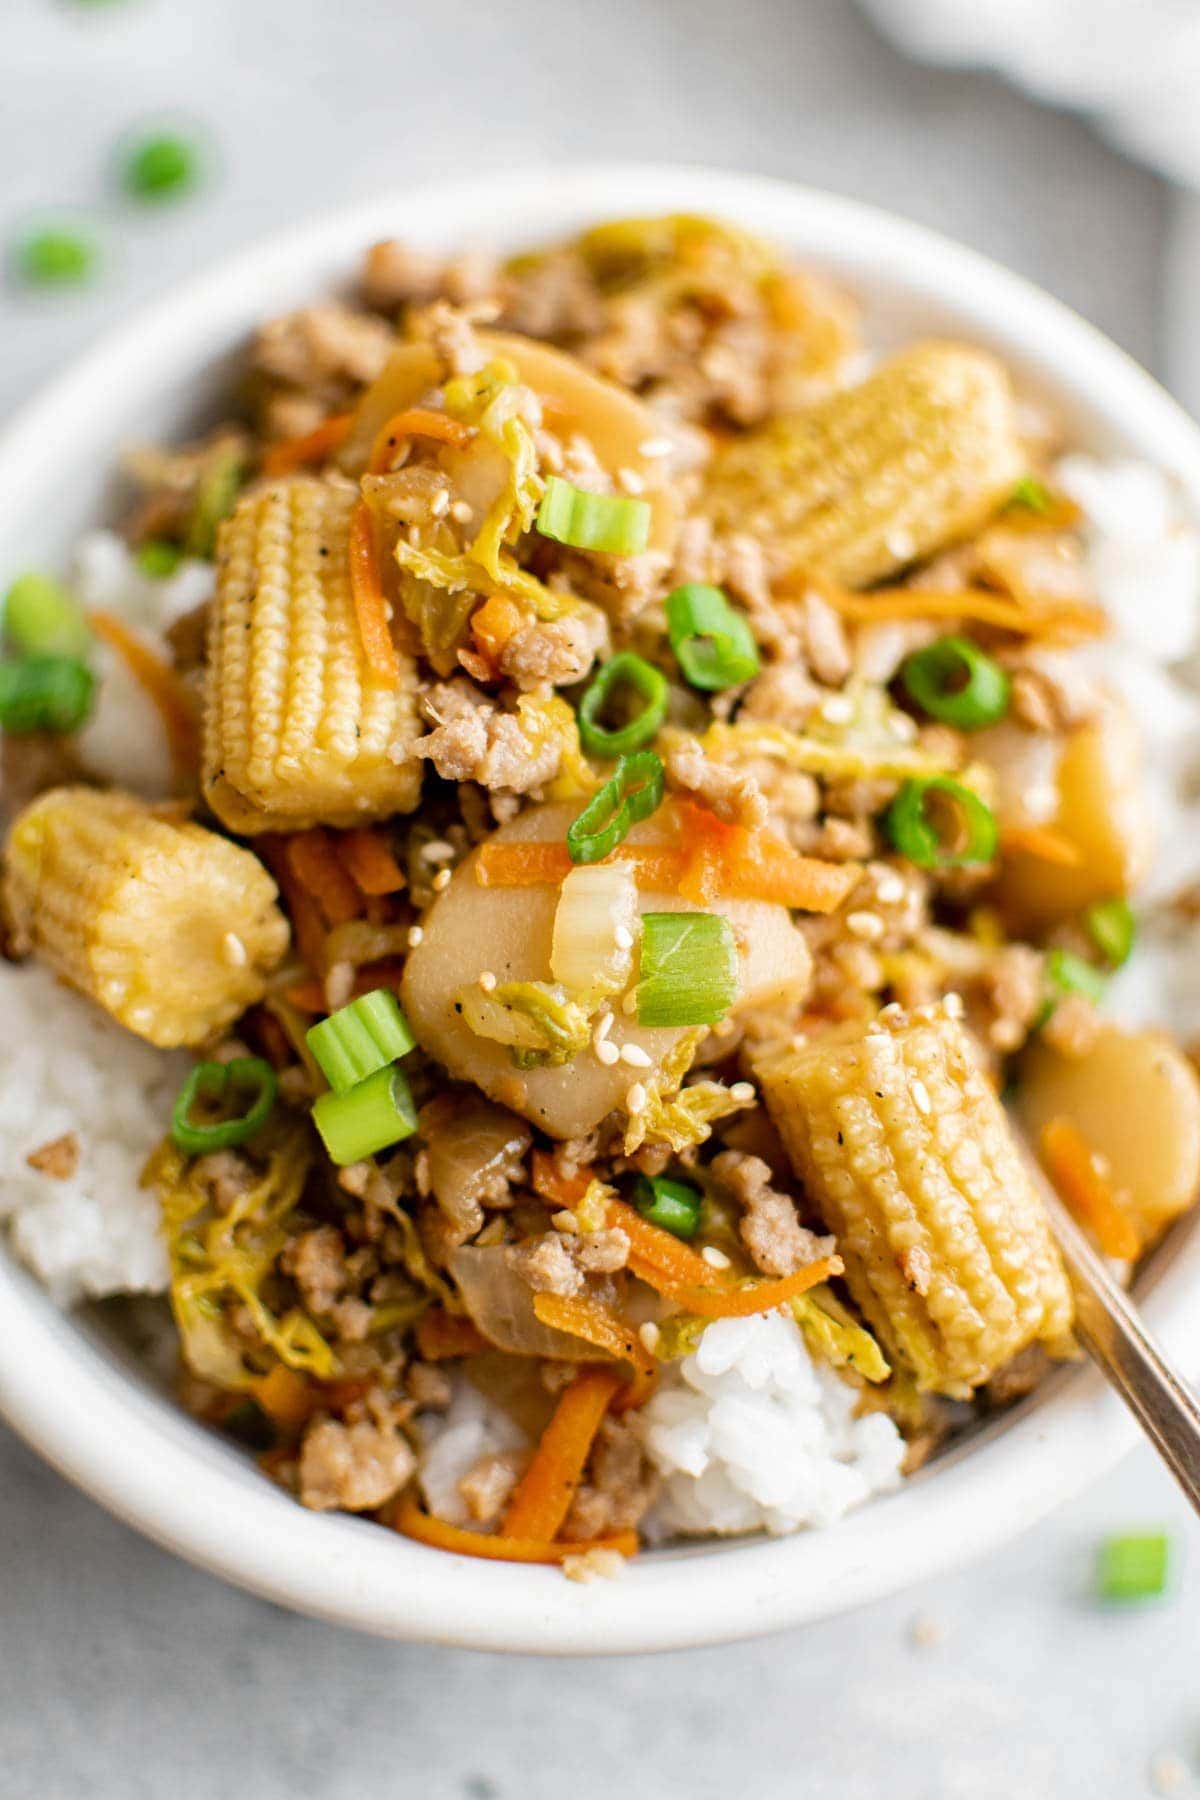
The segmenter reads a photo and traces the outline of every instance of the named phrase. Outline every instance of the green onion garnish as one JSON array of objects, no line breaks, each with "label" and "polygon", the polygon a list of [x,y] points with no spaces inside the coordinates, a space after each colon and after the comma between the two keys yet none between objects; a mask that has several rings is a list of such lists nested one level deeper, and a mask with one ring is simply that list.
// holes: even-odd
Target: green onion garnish
[{"label": "green onion garnish", "polygon": [[1004,669],[970,640],[951,634],[910,655],[902,664],[901,679],[911,699],[932,718],[968,732],[999,722],[1008,711],[1011,683]]},{"label": "green onion garnish", "polygon": [[[171,1136],[176,1145],[188,1155],[199,1155],[240,1145],[254,1135],[263,1126],[273,1107],[277,1091],[277,1076],[269,1063],[259,1057],[243,1057],[224,1063],[208,1060],[195,1065],[181,1089],[172,1111]],[[191,1116],[194,1105],[202,1099],[213,1101],[228,1099],[232,1104],[241,1101],[244,1110],[232,1117],[207,1123],[196,1123]]]},{"label": "green onion garnish", "polygon": [[333,1162],[340,1166],[356,1163],[410,1136],[417,1128],[416,1109],[408,1084],[401,1070],[393,1064],[379,1070],[344,1093],[325,1093],[313,1104],[312,1117]]},{"label": "green onion garnish", "polygon": [[53,654],[83,657],[91,646],[91,636],[83,610],[75,596],[53,578],[38,572],[27,572],[17,577],[8,588],[4,603],[4,631],[13,648],[27,655]]},{"label": "green onion garnish", "polygon": [[125,156],[121,179],[127,192],[136,199],[156,202],[178,198],[196,185],[201,162],[195,141],[179,134],[164,133],[147,137],[131,147]]},{"label": "green onion garnish", "polygon": [[919,867],[944,869],[988,862],[995,856],[998,839],[997,825],[989,808],[970,790],[946,776],[907,780],[891,804],[884,823],[895,849]]},{"label": "green onion garnish", "polygon": [[1043,482],[1033,474],[1028,474],[1019,480],[1012,491],[1009,501],[1009,505],[1019,505],[1042,514],[1048,514],[1053,511],[1054,505],[1053,497]]},{"label": "green onion garnish", "polygon": [[1060,994],[1079,993],[1095,1004],[1100,1004],[1104,998],[1107,984],[1105,974],[1080,956],[1066,949],[1056,948],[1048,952],[1045,962],[1045,976],[1050,985]]},{"label": "green onion garnish", "polygon": [[1112,1601],[1133,1601],[1158,1597],[1166,1591],[1170,1561],[1170,1541],[1164,1532],[1114,1535],[1101,1541],[1097,1552],[1096,1591],[1101,1599]]},{"label": "green onion garnish", "polygon": [[650,1027],[685,1027],[716,1024],[725,1017],[738,995],[738,954],[730,924],[723,914],[672,912],[643,914],[640,975],[636,991],[638,1024]]},{"label": "green onion garnish", "polygon": [[82,284],[93,274],[98,258],[95,242],[84,234],[64,228],[49,227],[30,234],[18,245],[15,256],[16,269],[23,280],[32,286],[58,287]]},{"label": "green onion garnish", "polygon": [[[665,719],[668,694],[667,680],[661,671],[633,652],[620,652],[601,667],[579,703],[578,716],[580,740],[585,753],[613,759],[634,751],[652,739]],[[604,724],[604,714],[619,705],[627,715],[625,724],[614,726]],[[629,700],[642,703],[635,712]]]},{"label": "green onion garnish", "polygon": [[618,555],[636,554],[646,549],[652,510],[645,499],[591,493],[576,487],[560,477],[550,475],[547,479],[536,521],[537,530],[544,536],[573,548]]},{"label": "green onion garnish", "polygon": [[1129,902],[1120,896],[1092,903],[1086,908],[1083,916],[1085,926],[1095,945],[1112,968],[1119,968],[1127,961],[1133,949],[1137,934],[1136,919]]},{"label": "green onion garnish", "polygon": [[233,510],[245,473],[241,459],[235,451],[228,451],[215,458],[198,483],[183,546],[185,554],[202,559],[211,559],[214,554],[218,526]]},{"label": "green onion garnish", "polygon": [[77,730],[87,717],[92,705],[94,682],[91,672],[81,660],[70,656],[47,655],[0,663],[0,728],[13,735],[26,735],[39,732],[65,734]]},{"label": "green onion garnish", "polygon": [[336,1094],[344,1093],[383,1067],[410,1052],[416,1041],[393,992],[377,987],[308,1029],[306,1043]]},{"label": "green onion garnish", "polygon": [[686,679],[693,686],[706,691],[719,691],[744,683],[758,673],[760,665],[759,651],[747,619],[730,605],[724,593],[716,587],[692,583],[677,588],[665,600],[669,640]]},{"label": "green onion garnish", "polygon": [[141,572],[155,579],[164,579],[174,574],[182,562],[184,553],[181,546],[166,539],[151,538],[142,543],[135,552],[135,560]]},{"label": "green onion garnish", "polygon": [[636,1211],[649,1222],[686,1241],[693,1238],[699,1226],[702,1200],[701,1192],[688,1184],[663,1177],[640,1177],[635,1186],[633,1196]]},{"label": "green onion garnish", "polygon": [[620,758],[612,777],[602,785],[567,830],[566,840],[569,857],[574,864],[599,862],[622,842],[634,824],[649,817],[663,801],[665,782],[662,760],[652,751],[642,750]]}]

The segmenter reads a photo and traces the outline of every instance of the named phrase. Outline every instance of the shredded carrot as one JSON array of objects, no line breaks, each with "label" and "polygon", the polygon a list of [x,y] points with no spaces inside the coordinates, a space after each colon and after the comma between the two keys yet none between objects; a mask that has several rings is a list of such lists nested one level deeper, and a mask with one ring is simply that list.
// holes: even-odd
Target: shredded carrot
[{"label": "shredded carrot", "polygon": [[675,1286],[713,1284],[718,1274],[699,1254],[672,1234],[646,1220],[627,1202],[614,1200],[609,1203],[606,1218],[608,1228],[620,1228],[629,1239],[631,1254],[647,1267],[655,1270],[662,1279]]},{"label": "shredded carrot", "polygon": [[384,835],[376,830],[362,828],[345,832],[339,840],[341,857],[356,885],[364,896],[373,897],[399,892],[406,884],[406,877]]},{"label": "shredded carrot", "polygon": [[306,1422],[318,1401],[310,1384],[301,1374],[280,1362],[268,1374],[253,1381],[249,1389],[257,1403],[275,1424],[288,1428],[294,1428]]},{"label": "shredded carrot", "polygon": [[492,1347],[468,1317],[450,1313],[442,1306],[434,1306],[422,1314],[415,1327],[415,1341],[422,1360],[431,1362],[480,1353]]},{"label": "shredded carrot", "polygon": [[[399,991],[404,972],[404,961],[398,958],[385,958],[377,961],[361,965],[356,971],[350,995],[352,1001],[381,987]],[[323,1013],[328,1011],[323,987],[319,981],[311,980],[296,983],[283,990],[283,998],[297,1010],[310,1013]]]},{"label": "shredded carrot", "polygon": [[1138,1255],[1142,1244],[1135,1224],[1121,1206],[1108,1175],[1078,1129],[1066,1117],[1054,1117],[1042,1129],[1040,1141],[1041,1157],[1055,1186],[1076,1219],[1091,1229],[1102,1251],[1109,1256],[1132,1262]]},{"label": "shredded carrot", "polygon": [[412,436],[425,436],[461,449],[475,436],[472,428],[442,412],[420,406],[402,410],[388,420],[376,435],[368,461],[368,472],[375,474],[386,472],[390,468],[402,440]]},{"label": "shredded carrot", "polygon": [[345,923],[360,916],[363,909],[360,893],[339,859],[333,840],[324,828],[319,827],[287,837],[287,856],[294,877],[314,898],[329,927]]},{"label": "shredded carrot", "polygon": [[360,501],[355,508],[351,522],[349,544],[349,566],[351,586],[357,621],[367,663],[377,677],[392,684],[398,684],[400,674],[398,658],[389,625],[388,606],[381,583],[372,515],[365,501]]},{"label": "shredded carrot", "polygon": [[621,1384],[621,1377],[608,1367],[582,1368],[563,1391],[554,1412],[539,1441],[534,1457],[515,1489],[500,1523],[500,1534],[510,1537],[553,1541],[561,1529],[579,1485],[599,1426]]},{"label": "shredded carrot", "polygon": [[532,1186],[539,1196],[560,1208],[573,1208],[585,1195],[591,1179],[591,1170],[585,1167],[579,1169],[573,1177],[563,1175],[553,1153],[535,1148],[532,1157]]},{"label": "shredded carrot", "polygon": [[471,631],[482,654],[494,665],[498,664],[503,647],[526,620],[526,614],[520,606],[502,594],[493,594],[474,613],[471,620]]},{"label": "shredded carrot", "polygon": [[329,416],[310,432],[275,444],[266,451],[262,459],[261,470],[266,477],[273,478],[303,466],[323,461],[342,444],[348,434],[352,420],[350,412]]},{"label": "shredded carrot", "polygon": [[176,672],[119,618],[103,609],[89,613],[89,622],[94,632],[121,656],[135,679],[153,702],[162,720],[176,774],[181,778],[194,774],[199,761],[199,730],[197,710],[191,695]]},{"label": "shredded carrot", "polygon": [[577,1337],[616,1358],[628,1361],[634,1367],[633,1379],[614,1404],[614,1409],[623,1410],[641,1405],[653,1391],[657,1378],[657,1361],[641,1342],[633,1327],[608,1308],[589,1298],[581,1296],[564,1296],[551,1293],[535,1293],[533,1300],[534,1314],[541,1323]]},{"label": "shredded carrot", "polygon": [[[296,944],[309,968],[315,973],[323,971],[326,928],[323,916],[314,898],[295,876],[288,853],[288,838],[274,834],[261,834],[255,841],[256,850],[274,877],[286,906]],[[310,1010],[325,1011],[324,1002],[318,986],[318,1003]]]},{"label": "shredded carrot", "polygon": [[858,623],[929,618],[967,619],[1031,637],[1052,634],[1079,636],[1101,636],[1109,627],[1102,609],[1082,603],[1060,603],[1030,606],[984,589],[966,588],[946,592],[913,588],[884,589],[868,594],[854,593],[828,581],[802,577],[803,584],[816,586],[823,597],[842,615]]},{"label": "shredded carrot", "polygon": [[656,1273],[648,1264],[643,1268],[631,1258],[630,1265],[639,1276],[685,1310],[707,1319],[748,1316],[774,1309],[823,1282],[842,1273],[845,1266],[840,1257],[832,1256],[814,1262],[786,1277],[739,1286],[717,1287],[711,1284],[674,1287],[654,1278]]},{"label": "shredded carrot", "polygon": [[626,1557],[635,1555],[638,1548],[637,1533],[631,1530],[614,1533],[604,1537],[576,1542],[551,1542],[485,1534],[454,1526],[423,1511],[414,1498],[408,1497],[398,1502],[393,1515],[393,1526],[401,1534],[427,1545],[466,1556],[525,1564],[560,1564],[568,1557],[585,1554],[592,1549],[611,1549]]},{"label": "shredded carrot", "polygon": [[1063,833],[1050,826],[1027,825],[1005,828],[1001,834],[1001,848],[1004,853],[1025,853],[1047,863],[1063,867],[1078,867],[1082,861],[1082,853],[1078,845]]}]

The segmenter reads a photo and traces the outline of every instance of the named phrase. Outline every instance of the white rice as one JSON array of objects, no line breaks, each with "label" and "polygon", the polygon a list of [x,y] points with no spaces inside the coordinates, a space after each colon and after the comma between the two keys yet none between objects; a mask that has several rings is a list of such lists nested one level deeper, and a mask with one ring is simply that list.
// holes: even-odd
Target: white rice
[{"label": "white rice", "polygon": [[[42,965],[31,963],[16,968],[0,963],[0,1001],[6,1026],[0,1044],[0,1219],[8,1219],[14,1249],[61,1303],[122,1292],[161,1292],[167,1286],[168,1268],[155,1195],[138,1187],[142,1166],[168,1126],[171,1105],[190,1060],[182,1054],[164,1054],[123,1029],[97,1008],[59,983]],[[76,1135],[80,1157],[74,1174],[63,1180],[35,1170],[25,1161],[29,1153],[70,1132]]]},{"label": "white rice", "polygon": [[418,1466],[420,1484],[426,1504],[434,1514],[456,1526],[471,1526],[473,1522],[459,1488],[460,1481],[481,1458],[528,1446],[529,1438],[505,1412],[485,1398],[469,1380],[460,1376],[455,1379],[453,1399],[445,1415],[425,1414],[417,1419],[421,1443]]},{"label": "white rice", "polygon": [[717,1320],[706,1328],[695,1351],[669,1372],[665,1383],[634,1422],[648,1454],[664,1478],[664,1491],[648,1526],[653,1535],[729,1535],[761,1530],[782,1535],[807,1525],[828,1525],[873,1495],[896,1487],[906,1446],[893,1420],[879,1412],[854,1417],[860,1393],[828,1367],[810,1358],[800,1330],[788,1315],[778,1311],[741,1319]]}]

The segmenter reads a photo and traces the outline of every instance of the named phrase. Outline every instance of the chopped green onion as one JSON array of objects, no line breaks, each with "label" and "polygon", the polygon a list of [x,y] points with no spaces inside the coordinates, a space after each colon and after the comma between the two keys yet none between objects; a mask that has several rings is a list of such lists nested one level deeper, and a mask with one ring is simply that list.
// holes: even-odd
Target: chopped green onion
[{"label": "chopped green onion", "polygon": [[636,991],[638,1023],[648,1027],[687,1027],[716,1024],[725,1017],[738,995],[738,953],[729,921],[721,914],[688,912],[643,914],[640,977]]},{"label": "chopped green onion", "polygon": [[18,273],[31,286],[65,286],[81,284],[92,275],[98,258],[95,242],[82,233],[62,228],[49,227],[32,233],[18,245],[15,260]]},{"label": "chopped green onion", "polygon": [[1030,473],[1018,480],[1010,496],[1009,504],[1023,506],[1038,513],[1047,514],[1053,511],[1054,505],[1053,497],[1046,485],[1038,478]]},{"label": "chopped green onion", "polygon": [[65,734],[77,730],[87,717],[92,705],[94,682],[91,672],[83,662],[73,657],[47,655],[0,663],[0,728],[13,735],[26,735],[39,732]]},{"label": "chopped green onion", "polygon": [[184,554],[203,559],[211,559],[214,554],[218,526],[233,510],[245,473],[241,459],[235,451],[229,451],[215,458],[198,483],[184,542]]},{"label": "chopped green onion", "polygon": [[1097,1549],[1096,1592],[1101,1599],[1112,1601],[1134,1601],[1159,1597],[1166,1591],[1170,1561],[1170,1540],[1164,1532],[1113,1535],[1103,1540]]},{"label": "chopped green onion", "polygon": [[620,758],[612,777],[602,785],[567,830],[566,840],[569,857],[574,864],[599,862],[622,842],[634,824],[648,818],[662,802],[665,785],[662,761],[653,751],[643,750]]},{"label": "chopped green onion", "polygon": [[197,145],[192,139],[172,132],[147,137],[132,146],[125,156],[122,179],[126,191],[136,199],[157,202],[177,198],[195,186],[199,175],[200,159]]},{"label": "chopped green onion", "polygon": [[1092,903],[1084,911],[1084,924],[1095,945],[1112,968],[1119,968],[1127,961],[1133,949],[1137,933],[1136,919],[1128,901],[1120,896]]},{"label": "chopped green onion", "polygon": [[[188,1155],[200,1155],[245,1143],[263,1126],[273,1107],[277,1091],[277,1076],[269,1063],[259,1057],[234,1058],[228,1062],[204,1061],[195,1065],[181,1089],[172,1111],[171,1136],[176,1145]],[[243,1111],[231,1118],[198,1124],[190,1117],[197,1100],[218,1100],[243,1101]]]},{"label": "chopped green onion", "polygon": [[1095,1004],[1100,1004],[1104,1000],[1107,984],[1105,974],[1080,956],[1068,950],[1056,948],[1047,953],[1045,964],[1045,975],[1051,986],[1061,994],[1079,993]]},{"label": "chopped green onion", "polygon": [[901,679],[911,699],[934,719],[965,731],[973,731],[998,722],[1008,712],[1011,682],[1004,669],[969,639],[949,635],[910,655],[901,666]]},{"label": "chopped green onion", "polygon": [[577,549],[620,555],[638,554],[647,547],[652,509],[646,500],[627,496],[595,494],[578,488],[560,477],[551,475],[547,479],[536,521],[537,530],[545,537]]},{"label": "chopped green onion", "polygon": [[135,560],[141,572],[155,579],[164,579],[175,573],[183,559],[184,553],[181,546],[166,539],[152,538],[142,543],[135,552]]},{"label": "chopped green onion", "polygon": [[39,572],[27,572],[17,577],[8,588],[4,604],[4,631],[11,644],[26,655],[54,654],[83,657],[91,646],[91,636],[82,607],[72,593],[52,578]]},{"label": "chopped green onion", "polygon": [[639,1177],[634,1190],[634,1204],[639,1214],[649,1222],[684,1240],[693,1239],[700,1222],[702,1194],[689,1184],[662,1177]]},{"label": "chopped green onion", "polygon": [[756,642],[746,617],[731,607],[724,593],[716,587],[692,583],[677,588],[667,597],[666,610],[669,640],[689,684],[705,691],[719,691],[744,683],[759,672],[760,660]]},{"label": "chopped green onion", "polygon": [[[667,681],[662,672],[633,652],[621,652],[603,665],[582,697],[578,711],[580,741],[585,752],[599,757],[616,758],[636,750],[654,738],[666,715],[668,692]],[[628,715],[624,724],[611,726],[604,723],[604,713],[617,701],[626,702],[631,697],[643,703],[636,712],[626,703],[621,707]]]},{"label": "chopped green onion", "polygon": [[310,1028],[306,1034],[306,1043],[335,1093],[343,1093],[393,1061],[406,1055],[415,1045],[415,1038],[393,992],[379,987],[343,1007]]},{"label": "chopped green onion", "polygon": [[342,1167],[362,1160],[410,1136],[417,1128],[416,1108],[405,1077],[399,1068],[393,1065],[378,1070],[346,1092],[324,1094],[313,1104],[312,1117],[333,1162]]},{"label": "chopped green onion", "polygon": [[[989,808],[969,789],[945,776],[906,780],[890,806],[885,822],[889,837],[898,851],[916,865],[926,869],[959,867],[989,862],[996,853],[998,838],[996,822]],[[931,818],[931,801],[938,812]]]}]

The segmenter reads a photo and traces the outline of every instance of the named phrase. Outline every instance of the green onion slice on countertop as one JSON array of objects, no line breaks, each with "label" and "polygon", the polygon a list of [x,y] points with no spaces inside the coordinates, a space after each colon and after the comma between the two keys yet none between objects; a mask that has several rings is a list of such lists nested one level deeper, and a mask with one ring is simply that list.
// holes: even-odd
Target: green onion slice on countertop
[{"label": "green onion slice on countertop", "polygon": [[896,849],[917,866],[929,869],[967,866],[991,861],[997,852],[998,832],[993,813],[974,792],[946,776],[906,780],[890,806],[885,819],[887,832]]},{"label": "green onion slice on countertop", "polygon": [[313,1104],[312,1117],[333,1162],[341,1167],[358,1162],[412,1135],[417,1128],[416,1106],[404,1074],[395,1064],[387,1065],[346,1091],[325,1093]]},{"label": "green onion slice on countertop", "polygon": [[201,158],[198,144],[193,138],[176,132],[161,132],[145,136],[129,147],[124,156],[122,175],[123,186],[133,198],[144,201],[159,202],[177,199],[195,187],[201,173]]},{"label": "green onion slice on countertop", "polygon": [[[172,1111],[171,1136],[176,1145],[188,1155],[199,1155],[236,1146],[248,1140],[264,1125],[273,1107],[277,1092],[277,1077],[271,1065],[260,1057],[243,1057],[224,1062],[204,1061],[196,1064],[181,1089]],[[199,1101],[239,1103],[243,1109],[231,1117],[205,1122],[193,1119],[193,1110]]]},{"label": "green onion slice on countertop", "polygon": [[[637,750],[654,738],[666,715],[668,695],[667,679],[660,670],[635,653],[626,651],[614,656],[599,669],[580,701],[578,712],[580,740],[586,753],[604,758],[616,758]],[[622,724],[608,724],[605,719],[618,712],[625,718]]]},{"label": "green onion slice on countertop", "polygon": [[311,1027],[306,1034],[307,1044],[335,1094],[345,1093],[378,1070],[407,1054],[416,1045],[413,1033],[393,991],[379,987],[353,1001]]},{"label": "green onion slice on countertop", "polygon": [[640,976],[636,991],[638,1023],[650,1027],[689,1027],[715,1024],[725,1017],[738,995],[738,950],[729,921],[721,914],[697,912],[644,913],[642,920]]},{"label": "green onion slice on countertop", "polygon": [[651,516],[650,504],[644,499],[591,493],[578,488],[560,477],[551,475],[547,479],[536,521],[537,529],[541,535],[573,548],[617,555],[637,554],[645,549],[648,541]]},{"label": "green onion slice on countertop", "polygon": [[693,583],[676,588],[667,598],[666,609],[669,641],[686,679],[694,687],[707,691],[719,691],[745,683],[759,672],[761,658],[748,620],[731,606],[723,591],[715,587]]},{"label": "green onion slice on countertop", "polygon": [[1096,1592],[1101,1599],[1109,1601],[1135,1601],[1160,1597],[1167,1589],[1170,1563],[1170,1540],[1164,1532],[1113,1535],[1103,1540],[1098,1547],[1096,1574]]},{"label": "green onion slice on countertop", "polygon": [[598,790],[567,830],[566,839],[569,857],[574,864],[599,862],[621,843],[635,824],[649,817],[662,803],[665,787],[665,776],[661,759],[652,751],[643,750],[621,757],[613,774]]},{"label": "green onion slice on countertop", "polygon": [[16,246],[14,260],[16,273],[30,287],[65,287],[82,285],[94,274],[99,259],[96,242],[83,232],[62,227],[47,227],[28,233]]},{"label": "green onion slice on countertop", "polygon": [[969,639],[951,634],[908,656],[901,667],[901,680],[910,698],[932,718],[964,731],[975,731],[999,721],[1008,712],[1011,682],[1005,670]]}]

